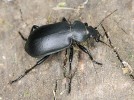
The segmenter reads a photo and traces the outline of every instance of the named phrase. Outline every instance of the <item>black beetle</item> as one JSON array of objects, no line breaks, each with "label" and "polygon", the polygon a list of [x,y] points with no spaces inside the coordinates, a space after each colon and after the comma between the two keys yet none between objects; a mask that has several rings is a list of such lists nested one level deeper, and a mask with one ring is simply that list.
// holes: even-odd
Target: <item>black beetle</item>
[{"label": "black beetle", "polygon": [[[72,23],[73,24],[69,23],[64,17],[63,20],[61,22],[57,22],[57,23],[40,26],[34,25],[32,28],[29,36],[28,39],[24,38],[24,36],[19,32],[20,35],[22,39],[26,41],[25,48],[25,50],[30,56],[38,58],[41,58],[34,66],[25,71],[25,73],[16,79],[12,81],[10,81],[10,84],[16,82],[22,78],[26,75],[33,69],[38,65],[39,65],[46,60],[49,56],[53,54],[61,51],[65,49],[70,49],[69,62],[70,63],[69,72],[71,71],[71,65],[73,58],[73,45],[75,44],[84,52],[88,55],[92,62],[98,64],[98,65],[102,65],[102,63],[100,63],[94,60],[88,49],[87,49],[79,43],[86,41],[88,39],[93,38],[96,42],[100,42],[110,47],[115,53],[117,57],[121,63],[124,69],[125,67],[124,63],[123,65],[123,61],[120,57],[114,46],[113,46],[111,41],[106,31],[101,23],[105,20],[104,19],[111,15],[112,14],[118,10],[115,10],[103,19],[97,27],[87,26],[89,25],[87,24],[77,20]],[[109,41],[109,45],[102,41],[100,39],[101,34],[98,32],[97,28],[100,24],[101,24],[106,36]],[[71,75],[69,85],[71,85],[71,81],[72,77]],[[72,86],[68,86],[70,87],[68,92],[70,93],[71,87]],[[134,76],[132,75],[129,76],[132,77],[134,80]]]},{"label": "black beetle", "polygon": [[25,48],[26,52],[33,57],[44,57],[52,54],[64,50],[62,49],[70,48],[72,46],[73,42],[80,42],[78,43],[85,41],[89,38],[92,37],[97,41],[98,41],[100,36],[99,32],[92,27],[90,25],[89,27],[83,23],[79,21],[75,21],[73,24],[69,24],[67,21],[63,21],[61,22],[60,22],[53,24],[46,25],[35,28],[35,30],[32,30],[31,34],[29,36],[27,42],[26,40]]},{"label": "black beetle", "polygon": [[88,39],[93,38],[96,42],[100,42],[100,36],[101,36],[96,28],[91,27],[93,26],[88,26],[88,24],[87,23],[83,23],[80,21],[74,21],[74,23],[72,24],[68,22],[64,17],[62,21],[57,23],[40,26],[34,25],[32,28],[29,36],[28,39],[24,38],[24,37],[19,31],[19,33],[22,38],[22,39],[26,41],[25,48],[25,50],[30,56],[38,58],[41,58],[34,66],[29,69],[25,71],[25,73],[18,78],[10,82],[10,84],[11,84],[21,79],[22,78],[34,68],[38,65],[39,65],[43,62],[51,55],[58,52],[68,48],[70,48],[70,52],[69,59],[70,67],[71,69],[71,65],[73,57],[73,45],[75,44],[83,51],[88,54],[90,58],[93,62],[94,63],[99,64],[97,65],[102,65],[102,63],[100,63],[94,60],[92,56],[88,50],[83,46],[79,43],[86,41]]},{"label": "black beetle", "polygon": [[[70,49],[69,60],[70,65],[69,70],[69,74],[71,70],[71,65],[73,58],[73,45],[76,44],[81,50],[87,54],[93,63],[100,65],[102,65],[102,63],[100,63],[94,60],[91,54],[88,49],[87,49],[79,43],[86,41],[86,40],[91,38],[95,40],[96,42],[100,42],[106,45],[112,49],[115,53],[117,57],[121,63],[124,69],[125,67],[124,63],[123,65],[123,61],[120,57],[118,52],[116,51],[114,46],[113,46],[111,41],[106,31],[101,23],[103,22],[105,18],[106,18],[116,11],[116,10],[110,14],[103,19],[97,27],[87,26],[89,25],[87,24],[77,20],[72,23],[73,24],[69,23],[64,17],[63,20],[61,22],[57,22],[57,23],[40,26],[34,25],[32,28],[29,36],[28,39],[24,38],[24,36],[19,32],[20,35],[22,39],[26,41],[25,48],[25,50],[30,56],[38,58],[41,58],[34,66],[25,71],[26,72],[16,79],[12,81],[10,81],[10,84],[16,82],[22,78],[26,75],[33,69],[37,66],[44,62],[49,56],[53,54],[61,51],[65,49]],[[101,35],[96,28],[101,24],[102,27],[108,40],[109,40],[109,45],[104,42],[100,40]],[[69,78],[69,88],[68,93],[70,93],[71,89],[71,83],[73,75],[72,73],[70,77],[68,77],[64,75],[64,77]],[[131,73],[129,76],[133,79],[134,79],[134,77]],[[56,93],[56,88],[55,91]]]}]

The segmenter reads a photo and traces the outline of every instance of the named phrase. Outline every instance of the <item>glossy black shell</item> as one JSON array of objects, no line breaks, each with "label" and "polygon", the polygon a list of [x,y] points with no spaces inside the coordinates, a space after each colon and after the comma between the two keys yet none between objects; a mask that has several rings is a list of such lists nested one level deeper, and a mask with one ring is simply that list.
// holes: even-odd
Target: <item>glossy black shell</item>
[{"label": "glossy black shell", "polygon": [[33,31],[29,36],[27,41],[25,45],[25,49],[28,54],[33,57],[40,57],[50,55],[57,52],[62,51],[64,49],[69,48],[72,43],[72,39],[80,42],[83,41],[85,41],[88,37],[88,33],[86,29],[86,27],[83,23],[79,21],[76,21],[72,24],[70,24],[66,22],[60,22],[53,24],[45,25],[41,26]]}]

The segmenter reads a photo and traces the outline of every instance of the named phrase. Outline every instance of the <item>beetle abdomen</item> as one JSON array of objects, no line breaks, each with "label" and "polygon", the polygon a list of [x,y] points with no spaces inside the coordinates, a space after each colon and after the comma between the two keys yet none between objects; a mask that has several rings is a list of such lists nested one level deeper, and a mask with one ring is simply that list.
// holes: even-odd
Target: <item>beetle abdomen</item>
[{"label": "beetle abdomen", "polygon": [[[26,41],[25,49],[27,53],[33,57],[39,57],[49,55],[60,51],[70,46],[71,44],[71,34],[68,34],[70,30],[70,28],[67,23],[61,22],[63,23],[58,23],[51,25],[49,25],[41,27],[38,29],[34,31],[33,32],[29,37],[27,43]],[[61,27],[61,29],[57,29],[57,27],[55,30],[55,25],[58,25],[58,28]],[[52,30],[54,31],[51,31]]]}]

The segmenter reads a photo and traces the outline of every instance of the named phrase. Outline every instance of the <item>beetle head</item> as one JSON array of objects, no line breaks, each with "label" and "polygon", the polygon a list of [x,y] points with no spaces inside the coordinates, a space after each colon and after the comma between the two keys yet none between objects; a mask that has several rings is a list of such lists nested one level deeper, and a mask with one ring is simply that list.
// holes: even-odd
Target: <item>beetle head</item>
[{"label": "beetle head", "polygon": [[88,26],[87,29],[89,33],[89,38],[93,38],[96,42],[99,42],[101,34],[97,31],[99,30],[95,30],[97,29],[92,27],[93,26]]}]

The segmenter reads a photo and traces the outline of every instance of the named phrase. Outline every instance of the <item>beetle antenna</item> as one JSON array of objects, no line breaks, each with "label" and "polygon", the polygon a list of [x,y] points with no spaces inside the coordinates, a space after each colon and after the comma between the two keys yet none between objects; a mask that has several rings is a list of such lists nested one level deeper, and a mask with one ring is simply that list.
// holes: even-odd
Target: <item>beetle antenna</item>
[{"label": "beetle antenna", "polygon": [[102,24],[104,20],[110,16],[118,10],[117,8],[116,10],[115,10],[109,14],[104,18],[101,20],[101,22],[94,28],[96,29]]},{"label": "beetle antenna", "polygon": [[128,69],[126,67],[130,68],[127,70],[130,70],[130,72],[127,72],[132,79],[134,80],[134,75],[132,75],[132,71],[134,70],[129,69],[131,68],[127,66],[131,66],[127,64],[126,66],[126,62],[122,60],[118,52],[114,46],[113,46],[111,41],[103,25],[101,23],[101,26],[103,29],[106,36],[108,40],[110,45],[108,45],[104,42],[100,40],[99,39],[100,42],[106,45],[112,49],[113,49],[113,50],[121,64],[122,64],[122,69]]},{"label": "beetle antenna", "polygon": [[119,24],[115,19],[114,21],[121,30],[126,34],[128,34],[123,28],[119,26]]},{"label": "beetle antenna", "polygon": [[110,46],[109,47],[113,49],[117,56],[117,57],[122,64],[124,68],[124,64],[122,63],[123,61],[120,57],[118,52],[116,50],[114,46],[113,46],[111,41],[103,25],[101,23],[101,26],[103,29],[107,39],[108,39]]}]

